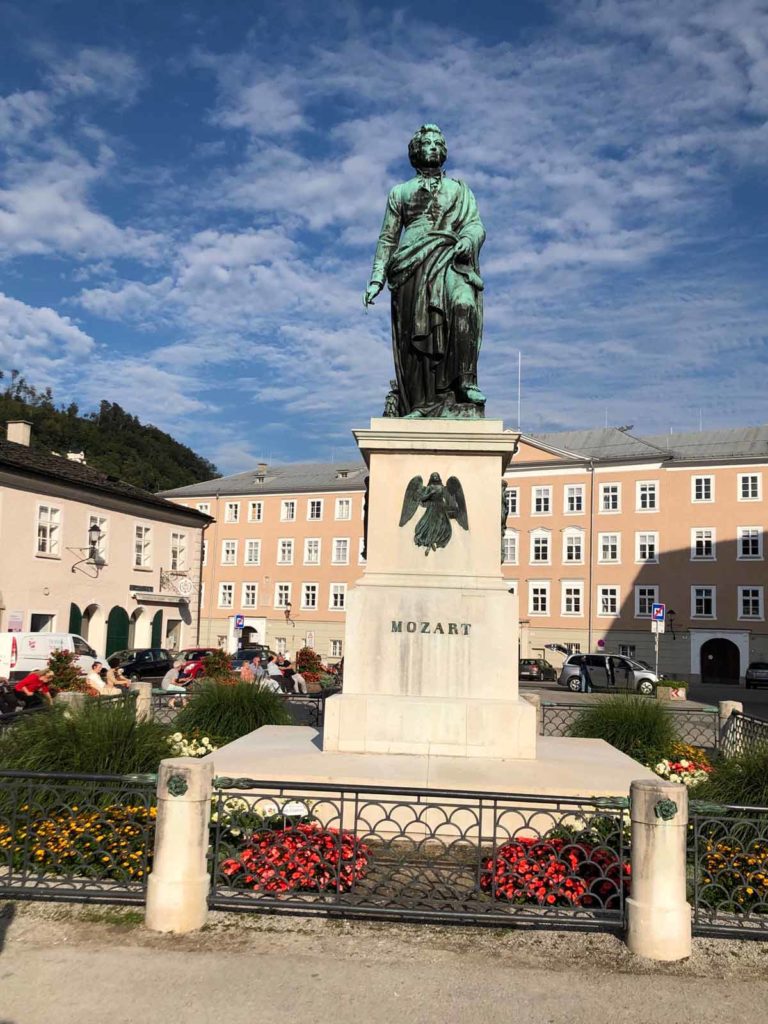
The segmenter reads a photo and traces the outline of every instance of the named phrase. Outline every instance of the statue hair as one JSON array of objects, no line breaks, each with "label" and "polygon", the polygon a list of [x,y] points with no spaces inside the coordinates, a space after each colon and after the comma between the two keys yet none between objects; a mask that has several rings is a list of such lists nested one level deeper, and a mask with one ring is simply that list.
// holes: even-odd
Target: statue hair
[{"label": "statue hair", "polygon": [[423,136],[428,132],[436,132],[440,135],[441,165],[444,163],[447,157],[447,146],[445,138],[439,126],[433,123],[429,123],[421,126],[412,137],[409,143],[408,149],[409,161],[414,168],[419,167]]}]

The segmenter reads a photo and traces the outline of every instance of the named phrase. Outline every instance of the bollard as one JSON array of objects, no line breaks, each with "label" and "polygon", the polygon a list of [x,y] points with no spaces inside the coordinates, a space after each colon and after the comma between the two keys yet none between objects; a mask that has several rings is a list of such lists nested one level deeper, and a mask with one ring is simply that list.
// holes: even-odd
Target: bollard
[{"label": "bollard", "polygon": [[627,899],[627,921],[626,942],[631,952],[654,960],[675,961],[690,956],[692,936],[691,908],[686,899],[686,840],[688,820],[688,795],[686,786],[660,780],[638,780],[631,784],[631,897]]},{"label": "bollard", "polygon": [[208,837],[214,764],[193,758],[171,758],[161,762],[158,777],[158,803],[153,867],[148,882],[145,919],[146,928],[154,931],[180,934],[202,928],[207,918],[207,900],[210,883],[207,864]]},{"label": "bollard", "polygon": [[152,719],[152,686],[151,682],[143,681],[132,681],[129,687],[130,691],[137,693],[135,709],[136,721],[147,721]]},{"label": "bollard", "polygon": [[718,701],[720,737],[722,741],[726,726],[733,712],[737,712],[743,715],[743,702],[735,701],[726,700],[726,701]]}]

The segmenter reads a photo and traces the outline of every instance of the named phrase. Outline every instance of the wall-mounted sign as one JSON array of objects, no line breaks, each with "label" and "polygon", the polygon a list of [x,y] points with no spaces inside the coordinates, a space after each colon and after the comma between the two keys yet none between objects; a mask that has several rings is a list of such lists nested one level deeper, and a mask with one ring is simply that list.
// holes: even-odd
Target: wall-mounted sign
[{"label": "wall-mounted sign", "polygon": [[7,623],[7,632],[23,632],[23,626],[24,614],[23,610],[8,611]]}]

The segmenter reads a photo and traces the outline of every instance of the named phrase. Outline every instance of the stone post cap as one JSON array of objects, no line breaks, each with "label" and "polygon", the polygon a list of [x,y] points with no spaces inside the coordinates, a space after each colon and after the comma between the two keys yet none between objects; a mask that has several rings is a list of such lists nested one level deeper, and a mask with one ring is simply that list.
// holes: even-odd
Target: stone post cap
[{"label": "stone post cap", "polygon": [[630,793],[630,817],[633,822],[652,825],[685,826],[688,820],[688,792],[685,785],[658,778],[658,780],[639,780],[632,782]]},{"label": "stone post cap", "polygon": [[190,757],[178,757],[163,760],[158,771],[158,784],[157,788],[158,798],[183,802],[207,800],[211,797],[214,772],[214,763]]}]

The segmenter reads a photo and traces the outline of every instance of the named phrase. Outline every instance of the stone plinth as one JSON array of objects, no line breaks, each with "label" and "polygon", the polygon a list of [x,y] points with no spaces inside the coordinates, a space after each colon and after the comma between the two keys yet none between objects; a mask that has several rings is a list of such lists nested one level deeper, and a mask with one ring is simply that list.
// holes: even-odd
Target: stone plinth
[{"label": "stone plinth", "polygon": [[[370,428],[354,434],[370,470],[366,573],[348,596],[344,693],[327,700],[323,750],[338,752],[493,758],[534,758],[536,754],[536,712],[518,696],[518,605],[501,575],[502,476],[516,448],[517,435],[504,432],[501,421],[455,421],[374,419]],[[419,508],[409,523],[399,526],[404,497],[410,481],[419,475],[425,483],[436,472],[445,485],[451,476],[460,481],[466,501],[468,530],[452,519],[452,537],[445,547],[427,551],[414,543],[415,528],[425,509]]]}]

